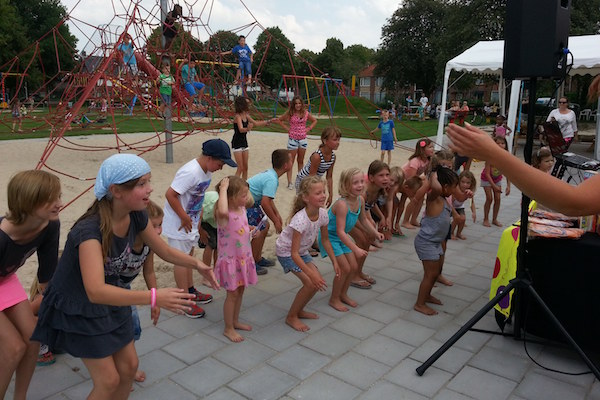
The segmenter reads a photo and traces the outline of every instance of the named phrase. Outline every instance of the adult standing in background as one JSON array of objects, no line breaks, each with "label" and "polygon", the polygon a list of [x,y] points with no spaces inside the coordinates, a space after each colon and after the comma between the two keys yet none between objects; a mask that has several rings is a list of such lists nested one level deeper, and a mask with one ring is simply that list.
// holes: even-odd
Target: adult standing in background
[{"label": "adult standing in background", "polygon": [[570,145],[571,141],[577,141],[578,137],[578,131],[575,112],[568,108],[568,99],[565,97],[560,97],[558,103],[558,108],[551,111],[547,119],[547,122],[557,122],[566,145]]}]

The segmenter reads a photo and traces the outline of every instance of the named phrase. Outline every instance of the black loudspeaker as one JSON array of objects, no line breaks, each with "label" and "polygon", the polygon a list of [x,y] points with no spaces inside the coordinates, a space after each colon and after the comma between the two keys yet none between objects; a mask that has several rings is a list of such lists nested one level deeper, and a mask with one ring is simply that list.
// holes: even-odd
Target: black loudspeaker
[{"label": "black loudspeaker", "polygon": [[566,63],[566,55],[564,51],[568,46],[570,23],[571,0],[508,0],[506,9],[505,26],[505,40],[503,70],[504,77],[508,79],[519,79],[535,77],[546,78],[560,78],[565,75]]}]

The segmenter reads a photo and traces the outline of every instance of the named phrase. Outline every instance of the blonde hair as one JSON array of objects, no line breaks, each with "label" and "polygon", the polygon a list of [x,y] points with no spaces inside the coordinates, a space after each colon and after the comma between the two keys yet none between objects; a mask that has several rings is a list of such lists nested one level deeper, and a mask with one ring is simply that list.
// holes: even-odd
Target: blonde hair
[{"label": "blonde hair", "polygon": [[297,193],[292,204],[291,210],[288,219],[288,223],[296,213],[306,207],[306,203],[303,197],[309,194],[311,189],[313,185],[320,184],[324,186],[325,182],[321,178],[317,176],[309,176],[301,180]]},{"label": "blonde hair", "polygon": [[322,131],[321,138],[321,144],[319,145],[319,149],[325,145],[325,141],[330,138],[340,138],[342,137],[342,133],[340,129],[334,126],[328,126]]},{"label": "blonde hair", "polygon": [[396,186],[401,187],[404,182],[405,178],[404,177],[404,173],[401,167],[397,166],[395,166],[390,168],[390,178],[396,181]]},{"label": "blonde hair", "polygon": [[32,214],[37,209],[60,198],[61,192],[60,181],[58,177],[51,173],[39,170],[29,170],[19,172],[12,177],[7,186],[7,195],[8,211],[5,216],[7,220],[16,225],[23,224],[28,216]]},{"label": "blonde hair", "polygon": [[150,200],[146,208],[148,214],[148,218],[151,219],[160,218],[164,217],[164,213],[161,207],[157,204],[154,201]]},{"label": "blonde hair", "polygon": [[340,178],[338,190],[340,196],[344,197],[348,197],[350,194],[350,189],[352,182],[352,177],[358,174],[364,174],[359,168],[353,167],[342,171]]},{"label": "blonde hair", "polygon": [[410,189],[413,190],[418,190],[423,184],[423,180],[418,176],[414,176],[410,178],[406,180],[405,179],[404,185]]},{"label": "blonde hair", "polygon": [[[249,188],[248,184],[245,180],[238,176],[228,176],[229,184],[227,190],[227,198],[230,199],[234,197],[244,188]],[[216,185],[216,191],[220,194],[220,187],[222,180]]]}]

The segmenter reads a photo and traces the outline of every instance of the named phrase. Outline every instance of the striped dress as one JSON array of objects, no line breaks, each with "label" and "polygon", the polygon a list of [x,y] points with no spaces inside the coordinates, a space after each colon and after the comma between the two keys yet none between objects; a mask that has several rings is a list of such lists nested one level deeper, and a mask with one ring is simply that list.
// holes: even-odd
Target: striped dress
[{"label": "striped dress", "polygon": [[[322,152],[320,148],[316,152],[320,158],[320,163],[316,175],[320,177],[324,175],[335,162],[335,154],[332,152],[330,161],[326,161]],[[296,191],[299,189],[300,183],[303,179],[309,176],[309,172],[311,168],[311,158],[309,157],[307,162],[304,166],[299,172],[296,179],[295,184]]]}]

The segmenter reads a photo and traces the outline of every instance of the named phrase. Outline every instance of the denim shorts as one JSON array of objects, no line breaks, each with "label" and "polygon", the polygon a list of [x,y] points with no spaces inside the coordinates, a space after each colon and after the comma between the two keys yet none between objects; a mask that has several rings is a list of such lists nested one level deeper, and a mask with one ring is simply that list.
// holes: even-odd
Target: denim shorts
[{"label": "denim shorts", "polygon": [[171,99],[172,99],[171,95],[163,94],[165,93],[160,93],[160,95],[164,104],[167,105],[171,105]]},{"label": "denim shorts", "polygon": [[244,76],[251,76],[252,74],[252,70],[251,63],[248,59],[247,61],[240,61],[238,69],[241,71],[243,77]]},{"label": "denim shorts", "polygon": [[[284,273],[293,272],[299,273],[303,270],[298,266],[296,264],[293,260],[291,256],[285,257],[277,256],[279,263],[283,266]],[[307,264],[312,263],[313,258],[309,255],[311,254],[301,255],[302,260]]]},{"label": "denim shorts", "polygon": [[289,138],[287,146],[288,151],[289,150],[296,150],[300,148],[305,149],[307,148],[308,144],[307,139],[303,139],[297,140],[299,139],[293,139]]}]

